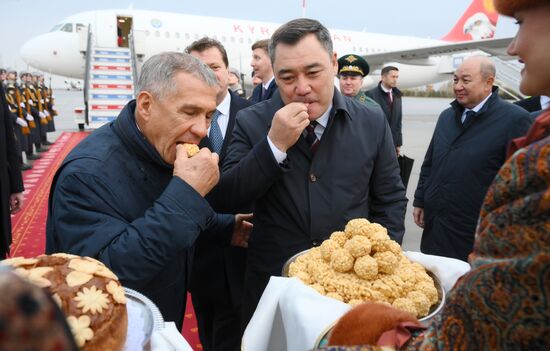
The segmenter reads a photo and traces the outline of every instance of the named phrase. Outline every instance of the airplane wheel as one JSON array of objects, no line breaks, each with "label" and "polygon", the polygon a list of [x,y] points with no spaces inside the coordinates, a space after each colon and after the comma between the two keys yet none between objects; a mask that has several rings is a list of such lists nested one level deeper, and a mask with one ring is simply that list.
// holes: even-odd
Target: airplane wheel
[{"label": "airplane wheel", "polygon": [[79,123],[78,126],[79,131],[84,131],[85,127],[84,123]]}]

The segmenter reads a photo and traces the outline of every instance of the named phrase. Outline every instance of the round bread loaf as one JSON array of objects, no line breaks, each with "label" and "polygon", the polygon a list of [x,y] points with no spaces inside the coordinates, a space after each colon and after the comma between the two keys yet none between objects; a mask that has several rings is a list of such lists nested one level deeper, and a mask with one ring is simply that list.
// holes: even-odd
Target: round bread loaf
[{"label": "round bread loaf", "polygon": [[128,321],[127,317],[126,302],[124,291],[117,277],[101,262],[91,258],[60,253],[51,255],[43,255],[33,258],[16,257],[2,261],[2,264],[7,264],[14,267],[15,271],[35,284],[49,291],[64,313],[70,326],[78,346],[85,351],[111,350],[116,351],[123,350],[126,339]]}]

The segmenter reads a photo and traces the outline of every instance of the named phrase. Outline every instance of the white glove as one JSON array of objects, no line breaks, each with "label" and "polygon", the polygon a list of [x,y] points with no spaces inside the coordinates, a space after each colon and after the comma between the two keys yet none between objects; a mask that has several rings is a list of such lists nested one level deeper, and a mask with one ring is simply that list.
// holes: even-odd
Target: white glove
[{"label": "white glove", "polygon": [[47,110],[44,110],[43,113],[47,116],[51,115],[50,114]]},{"label": "white glove", "polygon": [[34,106],[34,104],[32,100],[30,99],[29,98],[28,102],[30,106]]},{"label": "white glove", "polygon": [[43,119],[47,117],[46,116],[43,112],[39,112],[39,117]]},{"label": "white glove", "polygon": [[29,121],[33,121],[34,120],[32,116],[29,114],[26,115],[26,120]]},{"label": "white glove", "polygon": [[48,103],[49,102],[49,98],[47,98],[44,100]]},{"label": "white glove", "polygon": [[52,110],[56,110],[55,105],[52,105],[51,108]]},{"label": "white glove", "polygon": [[20,103],[20,107],[25,108],[25,104],[26,103],[22,102]]},{"label": "white glove", "polygon": [[41,104],[44,104],[44,99],[41,99]]},{"label": "white glove", "polygon": [[17,118],[16,121],[16,123],[22,127],[28,127],[28,123],[23,119],[21,118]]}]

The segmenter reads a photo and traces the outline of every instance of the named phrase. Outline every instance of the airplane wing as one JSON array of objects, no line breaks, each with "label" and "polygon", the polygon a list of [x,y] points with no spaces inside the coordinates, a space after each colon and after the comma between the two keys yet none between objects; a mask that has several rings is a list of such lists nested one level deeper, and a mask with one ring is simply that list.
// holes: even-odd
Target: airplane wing
[{"label": "airplane wing", "polygon": [[506,54],[506,48],[513,38],[508,36],[508,38],[488,39],[473,41],[456,42],[440,45],[420,48],[363,55],[371,67],[380,66],[388,62],[396,62],[405,64],[428,65],[430,64],[428,60],[431,56],[439,56],[456,54],[463,52],[480,50],[493,56],[497,56],[502,59],[510,59],[511,57]]}]

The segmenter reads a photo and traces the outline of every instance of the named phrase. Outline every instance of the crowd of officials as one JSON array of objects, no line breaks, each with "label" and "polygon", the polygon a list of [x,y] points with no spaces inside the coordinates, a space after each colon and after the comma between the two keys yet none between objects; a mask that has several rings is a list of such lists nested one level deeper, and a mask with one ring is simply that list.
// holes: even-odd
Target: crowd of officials
[{"label": "crowd of officials", "polygon": [[[351,219],[363,217],[383,225],[392,239],[401,244],[405,229],[406,194],[397,160],[402,148],[402,94],[398,88],[399,68],[392,66],[382,67],[378,86],[362,92],[363,80],[371,69],[363,57],[353,54],[335,55],[329,31],[316,20],[298,19],[283,24],[270,38],[252,45],[252,66],[257,83],[249,99],[244,99],[239,72],[229,67],[226,50],[218,40],[205,37],[190,44],[184,53],[167,52],[151,57],[141,68],[136,99],[128,103],[115,121],[94,132],[71,152],[57,172],[52,184],[46,233],[46,253],[63,252],[96,257],[116,273],[125,286],[141,291],[158,305],[165,318],[182,327],[185,305],[185,291],[190,290],[197,315],[200,339],[205,350],[239,350],[242,333],[251,318],[271,275],[280,275],[283,264],[291,255],[319,244]],[[423,229],[421,249],[425,253],[468,260],[469,254],[477,269],[483,264],[480,254],[488,248],[475,246],[478,217],[493,210],[510,190],[491,183],[510,174],[496,174],[517,149],[548,136],[548,128],[539,128],[548,113],[533,117],[524,109],[501,99],[495,83],[496,69],[490,58],[476,56],[465,59],[453,75],[455,99],[440,115],[421,168],[420,179],[414,195],[414,222]],[[21,74],[21,83],[17,85],[15,72],[7,72],[4,122],[14,138],[2,139],[19,145],[29,159],[48,144],[45,135],[53,127],[53,99],[41,75]],[[12,178],[12,189],[4,189],[5,180],[20,171],[8,161],[2,167],[2,206],[10,195],[23,191],[20,179]],[[546,210],[543,224],[537,227],[538,210],[532,209],[534,237],[546,231],[545,243],[549,229]],[[191,158],[186,154],[183,143],[200,144],[202,150]],[[499,222],[482,223],[477,235],[487,235],[484,230],[494,231]],[[528,6],[550,13],[549,5],[536,3]],[[525,89],[531,95],[548,94],[548,89]],[[3,256],[9,252],[9,241],[4,234]],[[536,138],[529,129],[535,120]],[[339,80],[340,89],[335,89],[334,76]],[[17,209],[16,201],[6,209]],[[13,157],[18,147],[7,153]],[[473,286],[463,283],[463,291]],[[20,150],[16,162],[22,163]],[[505,13],[515,15],[515,8]],[[517,208],[510,209],[517,218]]]}]

